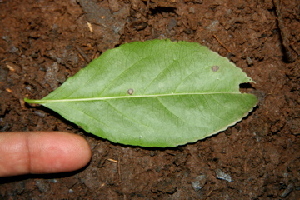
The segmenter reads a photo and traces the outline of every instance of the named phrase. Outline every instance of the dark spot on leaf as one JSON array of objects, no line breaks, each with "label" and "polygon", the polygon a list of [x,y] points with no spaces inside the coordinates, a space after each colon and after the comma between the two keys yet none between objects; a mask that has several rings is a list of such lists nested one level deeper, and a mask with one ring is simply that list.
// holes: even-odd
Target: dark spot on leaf
[{"label": "dark spot on leaf", "polygon": [[214,66],[211,68],[213,72],[217,72],[219,69],[219,67],[218,66]]},{"label": "dark spot on leaf", "polygon": [[134,91],[132,88],[131,88],[127,90],[127,93],[130,95],[132,95]]}]

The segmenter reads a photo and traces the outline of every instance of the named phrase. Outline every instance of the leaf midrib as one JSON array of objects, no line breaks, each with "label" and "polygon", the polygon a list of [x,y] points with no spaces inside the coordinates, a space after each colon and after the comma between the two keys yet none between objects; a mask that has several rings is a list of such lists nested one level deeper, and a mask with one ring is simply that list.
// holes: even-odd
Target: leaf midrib
[{"label": "leaf midrib", "polygon": [[36,100],[25,98],[25,102],[30,103],[35,103],[39,104],[48,103],[69,102],[78,102],[93,101],[97,101],[115,99],[135,98],[154,98],[158,97],[177,96],[196,95],[202,95],[221,94],[243,94],[239,92],[206,92],[204,93],[172,93],[164,94],[144,95],[132,95],[108,97],[96,97],[78,98],[58,99],[48,99],[50,100],[44,99]]}]

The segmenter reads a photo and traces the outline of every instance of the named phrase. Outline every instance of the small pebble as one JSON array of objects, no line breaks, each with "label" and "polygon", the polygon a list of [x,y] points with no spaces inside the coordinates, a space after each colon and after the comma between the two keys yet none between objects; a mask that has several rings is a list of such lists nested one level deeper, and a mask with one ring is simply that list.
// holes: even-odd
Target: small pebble
[{"label": "small pebble", "polygon": [[41,117],[45,117],[46,115],[46,113],[40,111],[36,111],[34,112],[37,116]]},{"label": "small pebble", "polygon": [[292,193],[293,189],[293,185],[291,182],[283,192],[281,195],[281,197],[285,198],[286,197],[290,194],[291,191]]},{"label": "small pebble", "polygon": [[18,48],[14,46],[11,47],[7,50],[11,53],[13,53],[18,52]]},{"label": "small pebble", "polygon": [[193,190],[197,192],[201,190],[204,186],[206,184],[207,178],[205,174],[201,174],[203,175],[200,175],[195,178],[197,180],[193,182],[192,183],[192,188],[195,189]]},{"label": "small pebble", "polygon": [[56,179],[50,179],[49,182],[56,183],[59,181]]},{"label": "small pebble", "polygon": [[198,181],[194,181],[196,182],[192,182],[192,188],[197,192],[201,190],[203,188],[200,186],[200,182]]},{"label": "small pebble", "polygon": [[42,180],[40,181],[36,181],[36,185],[39,191],[42,192],[48,192],[50,189],[50,185]]},{"label": "small pebble", "polygon": [[251,58],[250,57],[246,57],[246,61],[248,65],[248,66],[252,66],[253,64],[253,62]]},{"label": "small pebble", "polygon": [[208,30],[213,32],[218,30],[219,22],[218,20],[213,20],[215,21],[212,21],[210,25],[206,27],[207,29]]},{"label": "small pebble", "polygon": [[195,8],[193,7],[189,7],[189,13],[195,13]]},{"label": "small pebble", "polygon": [[227,174],[223,172],[219,169],[218,170],[217,168],[216,173],[218,179],[226,180],[228,182],[232,182],[233,181],[230,175]]}]

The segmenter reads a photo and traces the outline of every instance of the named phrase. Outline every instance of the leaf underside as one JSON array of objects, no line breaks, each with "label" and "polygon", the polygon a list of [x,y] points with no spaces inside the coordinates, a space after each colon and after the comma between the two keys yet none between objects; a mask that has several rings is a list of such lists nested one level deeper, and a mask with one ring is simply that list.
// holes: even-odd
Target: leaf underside
[{"label": "leaf underside", "polygon": [[153,40],[151,41],[127,43],[104,53],[75,75],[69,79],[52,93],[40,100],[24,99],[30,103],[39,103],[51,109],[80,126],[86,131],[114,142],[130,145],[148,147],[173,147],[202,139],[223,130],[239,121],[250,112],[258,100],[254,95],[239,92],[239,84],[253,81],[241,69],[237,67],[226,58],[222,57],[197,43],[183,42],[172,42],[168,40]]}]

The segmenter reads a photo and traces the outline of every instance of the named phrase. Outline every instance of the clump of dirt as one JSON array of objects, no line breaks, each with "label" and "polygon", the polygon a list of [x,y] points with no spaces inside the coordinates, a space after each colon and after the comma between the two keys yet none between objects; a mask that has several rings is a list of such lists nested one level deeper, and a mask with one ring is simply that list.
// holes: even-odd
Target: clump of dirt
[{"label": "clump of dirt", "polygon": [[[30,175],[0,179],[0,199],[75,199],[79,198],[92,199],[297,199],[300,195],[300,93],[300,63],[299,59],[300,45],[300,10],[297,0],[236,1],[169,0],[163,1],[112,0],[26,1],[18,2],[2,0],[0,4],[1,15],[0,62],[0,132],[19,131],[67,131],[82,135],[87,139],[92,148],[93,156],[91,163],[85,168],[73,173],[45,175]],[[243,90],[256,94],[259,99],[259,104],[252,114],[233,127],[210,138],[180,147],[163,149],[150,149],[122,146],[90,135],[46,108],[40,107],[31,107],[23,103],[23,97],[42,98],[106,50],[126,42],[143,41],[156,38],[162,38],[198,42],[227,57],[250,76],[256,82]]]}]

